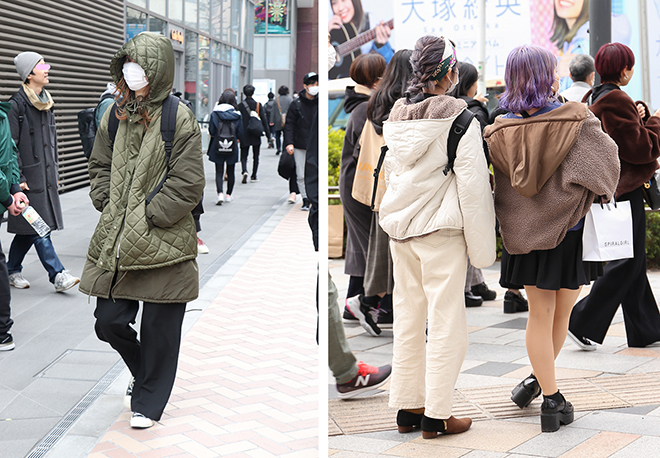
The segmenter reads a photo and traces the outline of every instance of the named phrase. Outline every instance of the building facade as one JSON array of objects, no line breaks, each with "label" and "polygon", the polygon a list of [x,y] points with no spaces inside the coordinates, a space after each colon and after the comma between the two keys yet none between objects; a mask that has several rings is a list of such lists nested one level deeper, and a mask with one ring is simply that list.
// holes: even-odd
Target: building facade
[{"label": "building facade", "polygon": [[123,43],[141,31],[154,31],[170,37],[175,51],[176,65],[175,88],[192,102],[193,110],[200,121],[206,120],[224,88],[232,88],[237,91],[252,80],[254,5],[253,0],[102,0],[0,0],[0,25],[2,32],[0,51],[0,101],[6,101],[17,91],[21,84],[13,62],[14,56],[24,51],[39,52],[51,66],[48,90],[53,95],[59,154],[60,192],[64,192],[89,185],[87,162],[82,152],[77,123],[77,112],[95,106],[111,77],[109,73],[110,60]]}]

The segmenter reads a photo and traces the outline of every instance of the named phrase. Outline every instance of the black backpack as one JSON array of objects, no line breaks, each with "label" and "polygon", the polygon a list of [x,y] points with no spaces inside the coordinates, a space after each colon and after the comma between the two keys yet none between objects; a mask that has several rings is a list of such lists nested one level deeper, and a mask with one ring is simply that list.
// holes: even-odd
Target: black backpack
[{"label": "black backpack", "polygon": [[78,122],[78,128],[84,154],[87,159],[89,159],[93,147],[97,129],[95,118],[97,109],[101,102],[101,101],[114,96],[111,94],[105,94],[94,108],[87,108],[80,111],[77,116]]},{"label": "black backpack", "polygon": [[234,153],[237,144],[236,131],[236,125],[235,121],[224,121],[218,117],[218,130],[215,137],[218,155],[230,155]]},{"label": "black backpack", "polygon": [[[176,129],[176,122],[177,112],[180,100],[177,96],[169,95],[163,103],[161,118],[161,137],[165,144],[166,160],[166,173],[162,179],[156,187],[145,200],[148,205],[152,199],[161,189],[168,175],[173,141]],[[117,107],[116,103],[112,105],[111,110],[108,127],[108,132],[111,143],[111,149],[114,149],[114,143],[119,125],[119,120],[116,115]]]},{"label": "black backpack", "polygon": [[[476,114],[465,108],[454,120],[451,127],[447,142],[447,146],[448,162],[443,172],[446,176],[450,171],[453,172],[453,167],[456,156],[457,147],[460,140],[467,130]],[[371,210],[374,210],[380,172],[389,146],[385,145],[381,147],[381,153],[377,165],[374,170],[374,181],[371,204]]]},{"label": "black backpack", "polygon": [[[246,132],[251,136],[257,137],[261,137],[263,133],[263,127],[261,119],[261,114],[259,113],[260,105],[257,101],[256,110],[251,110],[246,100],[242,102],[247,112],[248,116],[248,120],[247,125],[245,128]],[[252,113],[254,111],[257,116],[253,116]]]}]

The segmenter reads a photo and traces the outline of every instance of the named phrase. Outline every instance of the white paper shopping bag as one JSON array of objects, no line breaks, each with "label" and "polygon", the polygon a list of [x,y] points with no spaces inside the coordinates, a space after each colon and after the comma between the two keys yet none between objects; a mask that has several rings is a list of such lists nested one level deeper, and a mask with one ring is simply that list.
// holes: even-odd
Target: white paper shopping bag
[{"label": "white paper shopping bag", "polygon": [[583,261],[609,261],[634,257],[632,230],[632,214],[629,200],[605,204],[594,203],[585,218],[583,236]]}]

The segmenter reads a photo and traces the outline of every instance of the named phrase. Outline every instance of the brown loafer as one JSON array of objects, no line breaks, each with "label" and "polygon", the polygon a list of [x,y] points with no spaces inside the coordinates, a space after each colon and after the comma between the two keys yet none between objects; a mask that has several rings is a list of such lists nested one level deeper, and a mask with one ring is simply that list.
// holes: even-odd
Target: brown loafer
[{"label": "brown loafer", "polygon": [[421,422],[422,436],[425,439],[429,439],[437,437],[440,434],[457,434],[462,433],[468,430],[472,424],[472,420],[468,417],[459,419],[452,416],[449,419],[445,420],[431,418],[424,415]]}]

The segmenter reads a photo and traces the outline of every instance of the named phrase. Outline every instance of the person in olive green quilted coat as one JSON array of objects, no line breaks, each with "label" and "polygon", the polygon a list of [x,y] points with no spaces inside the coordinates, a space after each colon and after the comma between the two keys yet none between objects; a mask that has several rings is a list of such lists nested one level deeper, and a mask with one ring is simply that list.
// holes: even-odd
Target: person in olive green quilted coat
[{"label": "person in olive green quilted coat", "polygon": [[[84,293],[97,297],[95,329],[99,338],[107,342],[120,353],[135,378],[131,406],[134,413],[131,426],[147,428],[161,417],[174,382],[185,303],[198,297],[199,284],[196,229],[191,211],[200,200],[205,183],[200,129],[194,115],[185,105],[179,103],[169,171],[161,189],[147,205],[146,198],[157,186],[166,172],[166,157],[160,129],[162,104],[171,91],[174,75],[174,56],[170,40],[158,34],[143,32],[125,44],[111,60],[110,71],[124,98],[117,111],[120,120],[113,148],[108,133],[108,122],[113,113],[109,108],[103,116],[89,161],[90,195],[95,208],[101,212],[100,220],[91,239],[79,289]],[[127,69],[130,62],[137,64],[149,83],[144,89],[133,83]],[[130,323],[135,322],[139,301],[143,301],[140,343]]]}]

